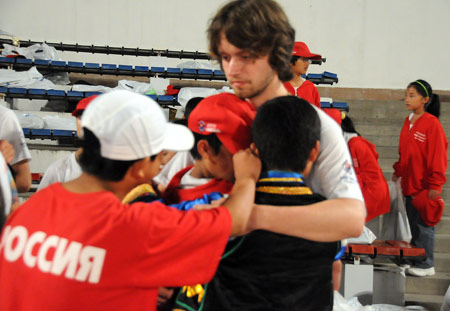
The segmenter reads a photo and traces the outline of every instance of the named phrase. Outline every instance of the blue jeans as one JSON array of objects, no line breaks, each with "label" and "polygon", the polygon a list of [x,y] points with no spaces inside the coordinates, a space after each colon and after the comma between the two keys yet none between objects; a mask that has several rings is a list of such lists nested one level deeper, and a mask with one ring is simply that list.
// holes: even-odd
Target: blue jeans
[{"label": "blue jeans", "polygon": [[412,197],[406,195],[406,203],[405,203],[407,215],[412,235],[411,244],[417,247],[425,249],[426,256],[426,260],[411,260],[411,264],[416,267],[421,268],[429,268],[434,267],[434,257],[433,255],[434,249],[435,227],[426,225],[422,220],[419,213],[412,204]]}]

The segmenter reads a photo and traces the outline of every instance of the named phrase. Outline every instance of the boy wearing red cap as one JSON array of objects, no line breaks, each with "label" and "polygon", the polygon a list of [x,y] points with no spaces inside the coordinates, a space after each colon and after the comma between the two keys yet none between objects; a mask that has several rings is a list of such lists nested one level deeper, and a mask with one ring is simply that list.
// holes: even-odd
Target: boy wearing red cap
[{"label": "boy wearing red cap", "polygon": [[307,72],[312,60],[320,60],[322,55],[311,53],[307,45],[303,42],[295,42],[292,53],[291,62],[291,66],[293,77],[290,81],[284,83],[284,85],[290,94],[295,95],[302,98],[306,100],[312,104],[320,108],[320,96],[316,87],[313,83],[309,81],[302,78]]},{"label": "boy wearing red cap", "polygon": [[[67,182],[73,180],[77,178],[81,175],[81,168],[78,162],[78,159],[81,153],[81,147],[78,150],[64,157],[59,159],[50,165],[46,170],[39,184],[38,191],[56,182]],[[76,118],[77,132],[77,137],[82,137],[81,121],[81,117],[84,111],[92,100],[97,97],[97,95],[93,95],[79,101],[75,109],[71,114]]]},{"label": "boy wearing red cap", "polygon": [[194,134],[195,142],[191,152],[196,164],[187,167],[178,172],[169,183],[162,197],[167,204],[172,204],[196,199],[214,192],[225,194],[230,192],[234,181],[232,156],[238,151],[248,148],[251,142],[251,125],[256,112],[252,105],[230,93],[222,93],[205,98],[201,101],[188,117],[188,127]]}]

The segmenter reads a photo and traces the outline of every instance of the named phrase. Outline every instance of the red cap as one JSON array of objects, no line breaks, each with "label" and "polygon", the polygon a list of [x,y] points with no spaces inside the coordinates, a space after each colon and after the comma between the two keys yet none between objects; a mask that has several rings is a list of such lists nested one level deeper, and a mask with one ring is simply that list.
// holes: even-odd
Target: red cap
[{"label": "red cap", "polygon": [[202,100],[194,109],[191,113],[188,119],[188,126],[193,132],[204,135],[216,134],[218,138],[227,149],[233,154],[240,150],[248,148],[251,142],[251,126],[256,113],[254,106],[248,102],[230,93],[220,93],[220,94],[209,96]]},{"label": "red cap", "polygon": [[92,100],[99,96],[97,95],[94,95],[84,98],[78,102],[78,103],[75,110],[72,112],[72,116],[76,116],[75,117],[80,114],[80,112],[84,111]]},{"label": "red cap", "polygon": [[443,214],[444,202],[440,195],[434,201],[428,197],[429,190],[423,190],[413,197],[412,203],[415,208],[419,213],[424,223],[430,226],[435,226],[440,220]]},{"label": "red cap", "polygon": [[334,120],[340,125],[341,125],[342,121],[341,111],[339,109],[333,108],[323,108],[323,111],[326,113]]},{"label": "red cap", "polygon": [[292,53],[292,55],[318,60],[321,60],[321,55],[311,53],[307,45],[303,42],[295,42],[294,45]]}]

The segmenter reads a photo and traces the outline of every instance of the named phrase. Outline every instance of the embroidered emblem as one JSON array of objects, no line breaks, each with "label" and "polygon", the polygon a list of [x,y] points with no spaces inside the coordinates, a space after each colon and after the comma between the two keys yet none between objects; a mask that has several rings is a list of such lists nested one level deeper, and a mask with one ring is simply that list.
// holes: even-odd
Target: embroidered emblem
[{"label": "embroidered emblem", "polygon": [[421,142],[425,142],[426,140],[426,134],[421,133],[417,131],[414,133],[414,137],[415,139],[420,141]]}]

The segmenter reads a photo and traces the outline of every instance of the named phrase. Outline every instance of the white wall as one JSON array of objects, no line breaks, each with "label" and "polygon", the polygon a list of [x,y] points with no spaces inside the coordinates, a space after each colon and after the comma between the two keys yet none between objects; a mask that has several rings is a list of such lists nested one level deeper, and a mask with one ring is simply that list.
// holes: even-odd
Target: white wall
[{"label": "white wall", "polygon": [[[328,61],[321,66],[312,66],[309,72],[316,73],[330,71],[338,74],[340,87],[384,88],[403,88],[410,82],[418,78],[427,79],[436,90],[450,90],[450,42],[448,32],[450,28],[450,0],[338,0],[279,0],[297,31],[296,40],[307,42],[312,52],[321,53]],[[18,0],[12,1],[0,0],[0,29],[11,33],[23,40],[27,40],[102,45],[180,50],[193,50],[206,51],[206,30],[207,22],[224,1],[220,0],[123,0],[119,1],[99,0]],[[67,60],[138,65],[148,65],[149,60],[142,57],[127,57],[80,54],[65,52],[62,57]],[[173,65],[173,59],[168,65]]]}]

